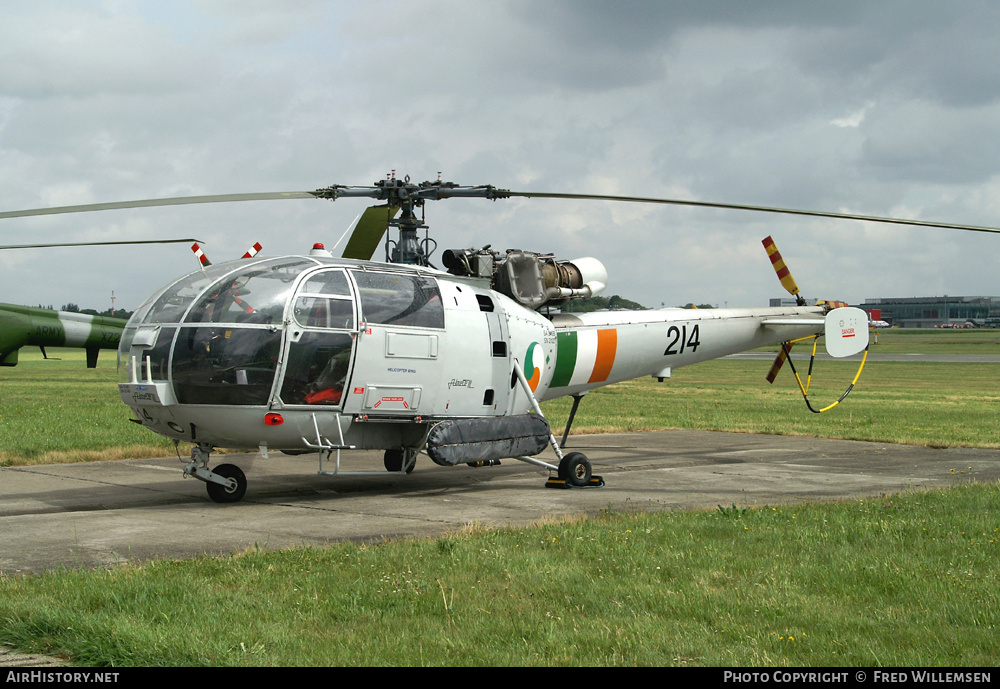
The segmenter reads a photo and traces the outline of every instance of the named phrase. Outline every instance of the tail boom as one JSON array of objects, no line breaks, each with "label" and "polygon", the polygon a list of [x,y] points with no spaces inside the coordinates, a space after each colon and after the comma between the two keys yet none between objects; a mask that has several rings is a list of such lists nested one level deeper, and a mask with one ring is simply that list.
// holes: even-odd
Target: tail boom
[{"label": "tail boom", "polygon": [[727,309],[672,309],[645,311],[622,311],[559,315],[552,319],[556,334],[556,355],[548,368],[548,385],[543,399],[575,394],[613,383],[649,375],[663,377],[672,369],[802,337],[823,333],[826,307],[818,306]]}]

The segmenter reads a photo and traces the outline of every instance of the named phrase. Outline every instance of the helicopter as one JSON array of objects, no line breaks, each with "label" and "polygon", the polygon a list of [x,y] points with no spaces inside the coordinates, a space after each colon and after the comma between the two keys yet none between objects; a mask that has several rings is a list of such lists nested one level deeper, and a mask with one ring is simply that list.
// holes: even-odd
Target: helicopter
[{"label": "helicopter", "polygon": [[[369,186],[330,186],[310,191],[195,196],[3,212],[0,218],[151,206],[260,200],[368,198],[380,202],[363,210],[340,257],[318,244],[298,254],[270,257],[258,255],[259,245],[239,259],[212,264],[196,241],[192,246],[200,267],[156,291],[136,310],[124,328],[118,349],[119,392],[135,423],[172,440],[192,444],[191,457],[181,473],[205,482],[210,499],[221,504],[242,500],[249,484],[243,470],[230,462],[209,468],[215,448],[258,449],[266,459],[272,450],[290,454],[318,453],[320,476],[369,473],[340,471],[342,450],[383,450],[383,469],[404,475],[412,471],[419,453],[441,466],[490,466],[510,457],[550,472],[546,487],[587,488],[605,485],[583,452],[562,452],[579,403],[590,390],[638,377],[669,378],[674,369],[764,346],[782,345],[768,378],[772,381],[796,342],[823,337],[828,352],[838,359],[868,352],[868,314],[832,300],[808,306],[770,236],[762,242],[783,287],[797,299],[794,307],[647,310],[568,313],[559,308],[573,300],[598,296],[608,285],[608,273],[598,258],[557,259],[555,255],[519,249],[465,248],[443,250],[440,269],[430,262],[437,243],[427,235],[420,240],[425,202],[456,198],[552,198],[668,204],[829,217],[990,232],[998,229],[870,216],[656,198],[511,191],[487,185],[467,186],[441,181],[415,183],[392,173]],[[561,443],[557,441],[539,403],[569,395],[574,402]],[[825,408],[814,409],[801,382],[809,410],[820,414],[837,405],[855,386],[865,360],[844,396]],[[556,452],[557,465],[536,457],[549,446]],[[385,236],[384,261],[371,260]]]},{"label": "helicopter", "polygon": [[74,312],[9,304],[0,304],[0,366],[17,366],[19,349],[25,346],[39,346],[44,357],[48,358],[45,347],[77,347],[86,349],[87,368],[96,368],[99,353],[101,349],[117,349],[126,321],[125,319],[84,314]]},{"label": "helicopter", "polygon": [[[49,359],[45,347],[65,347],[86,349],[86,368],[96,368],[100,350],[105,349],[117,350],[123,330],[128,320],[109,316],[100,316],[68,311],[0,303],[0,366],[12,367],[17,365],[19,349],[26,346],[38,346],[44,358]],[[172,243],[194,241],[190,239],[174,240],[145,240],[130,242],[94,242],[62,244],[28,244],[0,246],[0,250],[120,244]]]}]

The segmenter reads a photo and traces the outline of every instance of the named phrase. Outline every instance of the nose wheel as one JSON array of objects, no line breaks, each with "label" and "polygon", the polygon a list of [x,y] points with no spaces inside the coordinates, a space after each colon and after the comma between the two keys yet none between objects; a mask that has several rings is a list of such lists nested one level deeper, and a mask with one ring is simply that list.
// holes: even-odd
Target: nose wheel
[{"label": "nose wheel", "polygon": [[247,486],[247,480],[243,471],[237,466],[233,464],[221,464],[213,470],[208,470],[208,463],[213,448],[207,444],[199,444],[192,448],[191,460],[184,468],[183,473],[184,477],[192,477],[205,482],[208,494],[211,500],[217,503],[230,503],[237,502],[244,497]]},{"label": "nose wheel", "polygon": [[247,480],[245,474],[238,466],[231,464],[223,464],[216,467],[212,473],[223,479],[224,483],[210,481],[206,483],[208,495],[215,503],[230,503],[237,502],[244,497],[247,486]]}]

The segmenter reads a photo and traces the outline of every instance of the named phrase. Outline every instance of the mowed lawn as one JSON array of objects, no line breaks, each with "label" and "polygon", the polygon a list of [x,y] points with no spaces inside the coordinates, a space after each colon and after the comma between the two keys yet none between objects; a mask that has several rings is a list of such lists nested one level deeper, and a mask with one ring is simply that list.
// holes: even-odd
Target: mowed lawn
[{"label": "mowed lawn", "polygon": [[[226,557],[132,563],[99,571],[63,570],[32,576],[0,575],[0,643],[60,656],[74,664],[101,666],[575,666],[920,667],[992,668],[1000,654],[1000,519],[1000,485],[992,483],[827,504],[745,508],[733,505],[686,513],[604,513],[513,529],[469,528],[439,539],[352,543],[274,552],[256,549]],[[827,414],[811,414],[787,370],[773,387],[763,381],[769,362],[724,360],[678,370],[669,381],[637,380],[591,393],[583,401],[573,430],[583,432],[686,428],[819,435],[948,446],[998,447],[996,364],[869,363],[855,392]],[[128,411],[118,400],[113,366],[90,371],[66,349],[63,361],[31,361],[24,351],[19,367],[0,371],[0,434],[7,463],[139,456],[176,450],[127,420]],[[818,362],[809,392],[817,407],[838,399],[855,374],[855,363]],[[557,433],[569,410],[569,399],[544,405]]]}]

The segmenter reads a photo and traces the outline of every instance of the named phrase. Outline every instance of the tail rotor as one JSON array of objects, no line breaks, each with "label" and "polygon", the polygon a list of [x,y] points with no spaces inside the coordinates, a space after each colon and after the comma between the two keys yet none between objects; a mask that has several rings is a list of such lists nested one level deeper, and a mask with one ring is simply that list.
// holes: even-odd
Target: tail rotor
[{"label": "tail rotor", "polygon": [[[864,367],[868,351],[867,317],[864,312],[843,302],[831,301],[821,301],[816,304],[825,308],[824,330],[827,352],[835,358],[843,358],[864,351],[858,371],[845,392],[833,403],[819,410],[813,406],[808,395],[816,353],[819,335],[783,342],[766,378],[772,384],[784,363],[788,361],[807,406],[814,413],[822,413],[836,406],[852,391]],[[798,286],[781,256],[772,238],[768,236],[762,242],[783,287],[796,298],[797,305],[806,306],[806,300],[800,295]],[[790,352],[795,342],[812,339],[813,343],[806,380],[804,384],[791,359]]]},{"label": "tail rotor", "polygon": [[800,295],[798,286],[782,258],[771,236],[769,236],[761,241],[771,261],[773,267],[783,287],[792,295],[796,298],[796,303],[800,306],[804,306],[806,303],[804,298]]},{"label": "tail rotor", "polygon": [[[767,236],[762,242],[774,269],[783,287],[796,298],[796,304],[800,306],[806,305],[806,301],[800,294],[799,287],[792,276],[771,236]],[[778,373],[788,358],[790,350],[793,345],[793,342],[785,342],[779,351],[766,378],[769,383],[773,383]]]}]

